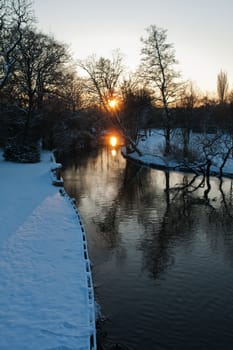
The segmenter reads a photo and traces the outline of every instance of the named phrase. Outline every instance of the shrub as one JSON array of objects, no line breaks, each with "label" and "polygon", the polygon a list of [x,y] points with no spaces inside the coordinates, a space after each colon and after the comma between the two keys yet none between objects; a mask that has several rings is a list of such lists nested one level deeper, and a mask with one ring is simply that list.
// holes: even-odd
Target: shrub
[{"label": "shrub", "polygon": [[22,163],[35,163],[40,161],[40,151],[38,145],[32,144],[19,144],[14,140],[5,145],[4,153],[3,155],[6,161],[10,161]]}]

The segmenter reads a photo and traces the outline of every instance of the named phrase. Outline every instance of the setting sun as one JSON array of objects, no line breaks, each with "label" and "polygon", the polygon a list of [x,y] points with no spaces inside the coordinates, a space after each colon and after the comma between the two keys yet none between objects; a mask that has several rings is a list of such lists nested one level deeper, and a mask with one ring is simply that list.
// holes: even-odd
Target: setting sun
[{"label": "setting sun", "polygon": [[110,99],[112,100],[108,100],[110,101],[108,102],[110,107],[113,108],[115,108],[117,104],[117,100],[115,99]]},{"label": "setting sun", "polygon": [[117,137],[113,136],[111,137],[110,138],[110,144],[113,148],[114,147],[117,145]]}]

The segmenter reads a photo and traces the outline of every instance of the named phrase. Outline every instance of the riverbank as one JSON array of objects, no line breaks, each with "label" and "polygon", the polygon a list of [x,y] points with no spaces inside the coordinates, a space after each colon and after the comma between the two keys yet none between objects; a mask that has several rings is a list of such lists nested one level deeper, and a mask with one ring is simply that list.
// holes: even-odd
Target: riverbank
[{"label": "riverbank", "polygon": [[[214,152],[211,149],[208,156],[201,155],[202,160],[190,162],[184,161],[183,156],[179,161],[179,157],[171,156],[166,158],[163,153],[164,147],[164,136],[162,131],[158,130],[153,130],[148,138],[141,138],[137,146],[142,155],[141,156],[136,152],[127,153],[125,148],[122,149],[122,155],[126,158],[128,158],[140,165],[154,168],[159,170],[176,171],[194,173],[202,173],[203,165],[207,160],[207,158],[211,161],[210,172],[211,176],[218,176],[222,170],[222,177],[233,178],[233,160],[232,155],[228,157],[221,171],[220,170],[224,160],[224,158],[228,151],[227,147],[224,143],[220,144],[219,150]],[[190,137],[190,147],[194,153],[199,154],[200,144],[203,148],[203,141],[200,134],[192,134]],[[172,146],[178,141],[174,138],[171,143]],[[180,143],[176,143],[176,148],[178,149]],[[211,135],[207,135],[206,138],[211,139]]]},{"label": "riverbank", "polygon": [[63,349],[96,350],[95,325],[95,310],[92,281],[85,234],[79,215],[72,202],[64,191],[52,185],[51,170],[51,153],[43,152],[41,163],[29,164],[21,164],[4,161],[0,153],[0,179],[2,186],[0,205],[1,214],[0,219],[1,234],[0,239],[0,292],[1,296],[0,305],[0,350],[22,350]]}]

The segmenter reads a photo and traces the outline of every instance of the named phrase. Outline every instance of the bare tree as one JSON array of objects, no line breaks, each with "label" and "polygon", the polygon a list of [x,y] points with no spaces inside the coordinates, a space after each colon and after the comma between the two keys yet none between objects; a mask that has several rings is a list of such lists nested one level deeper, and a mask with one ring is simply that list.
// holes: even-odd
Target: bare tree
[{"label": "bare tree", "polygon": [[193,110],[198,101],[198,91],[193,82],[192,81],[188,81],[187,83],[183,85],[184,89],[181,92],[181,106],[186,108],[192,115],[193,111]]},{"label": "bare tree", "polygon": [[31,9],[31,3],[27,0],[0,0],[0,89],[2,89],[6,83],[9,76],[15,64],[17,56],[18,45],[22,39],[23,28],[27,25],[31,23],[33,19]]},{"label": "bare tree", "polygon": [[219,101],[222,105],[223,104],[226,102],[228,89],[228,80],[227,73],[221,70],[217,76],[217,90]]},{"label": "bare tree", "polygon": [[140,88],[136,85],[135,87],[134,81],[129,80],[125,80],[121,86],[122,98],[122,109],[121,113],[122,117],[122,122],[131,138],[138,144],[140,134],[141,136],[143,130],[145,135],[146,132],[148,117],[152,110],[152,101],[153,99],[149,91],[144,88]]},{"label": "bare tree", "polygon": [[94,56],[89,57],[86,61],[79,61],[79,66],[88,74],[89,78],[89,83],[87,86],[87,90],[90,95],[95,98],[98,103],[98,106],[104,109],[104,110],[108,115],[112,116],[111,121],[121,134],[127,144],[132,146],[132,149],[141,155],[141,153],[136,146],[135,142],[130,136],[122,121],[118,108],[115,104],[111,106],[109,102],[113,101],[113,100],[118,94],[118,90],[120,86],[120,79],[122,75],[123,71],[123,60],[121,55],[117,50],[113,55],[112,60],[101,57],[99,59]]},{"label": "bare tree", "polygon": [[152,25],[146,29],[148,34],[147,38],[141,38],[143,45],[141,52],[142,56],[142,76],[145,81],[153,87],[155,96],[159,104],[163,106],[165,114],[165,137],[166,143],[165,150],[165,154],[170,154],[171,117],[170,104],[175,101],[179,85],[177,80],[180,76],[179,72],[174,69],[174,67],[177,63],[174,50],[172,44],[167,43],[167,31],[154,25]]},{"label": "bare tree", "polygon": [[19,102],[18,105],[25,113],[26,117],[24,139],[26,138],[30,122],[35,114],[36,109],[41,108],[45,95],[50,95],[55,94],[59,89],[59,85],[64,84],[64,66],[68,59],[66,48],[64,45],[59,43],[49,36],[26,28],[23,32],[23,37],[19,44],[17,61],[15,65],[14,83],[16,87],[16,93]]},{"label": "bare tree", "polygon": [[63,83],[56,90],[56,95],[60,97],[63,101],[66,107],[74,112],[78,111],[84,107],[84,96],[83,98],[84,90],[84,82],[82,78],[78,76],[76,71],[74,71],[71,66],[71,69],[66,72],[64,71],[62,75],[62,79]]},{"label": "bare tree", "polygon": [[123,60],[121,55],[118,51],[113,54],[112,59],[102,57],[98,58],[94,55],[91,56],[84,60],[78,62],[79,67],[83,69],[88,75],[89,79],[89,84],[86,85],[87,91],[93,100],[93,98],[98,102],[99,106],[103,107],[105,111],[109,111],[108,103],[114,96],[119,85],[120,78],[123,72]]},{"label": "bare tree", "polygon": [[191,80],[184,85],[184,89],[181,93],[181,103],[180,101],[181,106],[184,110],[184,117],[182,130],[183,142],[183,154],[184,158],[188,158],[189,149],[189,145],[191,129],[191,124],[192,122],[194,109],[198,101],[198,95],[197,90]]}]

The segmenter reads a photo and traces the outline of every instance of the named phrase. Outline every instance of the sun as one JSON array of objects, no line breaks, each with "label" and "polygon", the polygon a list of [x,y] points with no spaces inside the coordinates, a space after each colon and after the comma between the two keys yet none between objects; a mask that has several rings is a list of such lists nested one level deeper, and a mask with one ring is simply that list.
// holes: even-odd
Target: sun
[{"label": "sun", "polygon": [[108,101],[109,106],[114,109],[115,108],[117,104],[117,100],[116,99],[112,99]]},{"label": "sun", "polygon": [[110,138],[110,144],[113,148],[114,147],[117,145],[117,137],[113,136],[111,137]]}]

